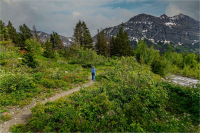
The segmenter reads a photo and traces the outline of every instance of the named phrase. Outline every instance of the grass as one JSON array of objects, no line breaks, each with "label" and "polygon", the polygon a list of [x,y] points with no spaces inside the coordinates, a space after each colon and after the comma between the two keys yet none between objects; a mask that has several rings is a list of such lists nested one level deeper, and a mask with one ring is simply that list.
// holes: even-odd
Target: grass
[{"label": "grass", "polygon": [[21,125],[23,124],[13,126],[9,129],[13,132],[19,131],[22,132],[62,132],[66,131],[73,132],[147,132],[145,131],[154,132],[193,132],[198,131],[198,115],[194,112],[198,107],[197,100],[195,103],[195,98],[198,98],[199,93],[198,89],[184,87],[170,84],[162,81],[160,76],[155,74],[150,71],[148,66],[139,64],[132,62],[126,63],[122,62],[115,66],[96,66],[96,69],[102,73],[96,76],[96,83],[88,87],[80,89],[79,91],[59,99],[54,102],[49,102],[45,104],[37,104],[32,110],[33,116],[28,121],[27,125]]}]

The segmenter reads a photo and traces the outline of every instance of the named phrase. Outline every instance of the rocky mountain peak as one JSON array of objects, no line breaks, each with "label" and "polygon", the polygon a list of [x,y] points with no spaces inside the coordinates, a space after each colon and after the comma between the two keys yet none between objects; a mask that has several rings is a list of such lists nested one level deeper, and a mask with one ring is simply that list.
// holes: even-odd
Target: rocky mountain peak
[{"label": "rocky mountain peak", "polygon": [[[127,33],[129,37],[130,41],[137,41],[141,39],[142,38],[146,38],[150,40],[154,43],[161,42],[167,43],[172,42],[179,44],[188,43],[192,44],[193,43],[199,42],[199,35],[200,37],[199,30],[199,21],[197,21],[190,17],[181,13],[172,17],[168,17],[165,13],[159,17],[154,16],[142,13],[135,16],[131,18],[130,19],[129,21],[124,23],[124,29]],[[119,32],[119,28],[121,24],[118,25],[113,27],[105,28],[104,31],[108,39],[109,37],[110,36],[114,36]],[[93,37],[94,41],[96,40],[95,38],[96,36]]]},{"label": "rocky mountain peak", "polygon": [[164,14],[159,17],[161,18],[167,18],[169,17],[165,14]]}]

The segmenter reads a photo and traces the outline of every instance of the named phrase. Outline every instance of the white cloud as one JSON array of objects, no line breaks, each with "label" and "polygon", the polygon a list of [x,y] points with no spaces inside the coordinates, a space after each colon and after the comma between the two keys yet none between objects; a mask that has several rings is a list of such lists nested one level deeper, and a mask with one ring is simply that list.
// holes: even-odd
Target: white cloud
[{"label": "white cloud", "polygon": [[169,5],[166,8],[165,13],[170,16],[172,16],[176,15],[180,13],[182,13],[191,17],[197,20],[199,20],[199,10],[200,12],[199,7],[200,9],[199,4],[200,4],[199,1],[192,0],[190,1],[183,0],[181,1],[169,1]]},{"label": "white cloud", "polygon": [[165,14],[169,16],[173,16],[178,14],[183,12],[177,7],[177,6],[170,3],[166,8]]},{"label": "white cloud", "polygon": [[[113,8],[112,6],[105,6],[103,5],[118,3],[123,2],[128,3],[133,2],[138,0],[94,0],[34,0],[4,0],[0,3],[1,5],[1,17],[3,21],[7,24],[9,20],[12,22],[16,29],[24,23],[31,29],[34,24],[37,29],[48,33],[52,33],[52,31],[55,31],[62,35],[67,36],[72,36],[74,31],[73,30],[76,24],[79,20],[85,21],[90,31],[92,36],[93,36],[97,33],[97,29],[109,27],[117,25],[127,21],[132,17],[140,13],[147,13],[148,15],[148,10],[158,10],[152,8],[150,4],[146,4],[142,1],[141,7],[136,9],[130,9],[128,10],[123,8],[117,7]],[[193,9],[194,4],[188,3],[182,3],[183,8],[175,2],[169,1],[169,4],[166,9],[166,14],[170,16],[176,15],[181,12],[184,14],[195,17],[197,13]],[[188,8],[186,4],[190,4],[188,5],[192,8]]]}]

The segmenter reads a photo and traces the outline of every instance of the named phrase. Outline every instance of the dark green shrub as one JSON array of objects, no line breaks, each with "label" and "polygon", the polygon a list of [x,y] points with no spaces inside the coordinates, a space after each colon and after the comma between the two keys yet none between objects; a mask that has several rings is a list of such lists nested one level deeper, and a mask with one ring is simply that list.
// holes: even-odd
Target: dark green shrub
[{"label": "dark green shrub", "polygon": [[41,79],[41,83],[44,87],[49,88],[55,88],[55,84],[53,79],[43,79],[45,78]]},{"label": "dark green shrub", "polygon": [[40,72],[39,72],[35,74],[34,75],[34,81],[38,83],[39,81],[40,83],[40,81],[43,76],[44,75]]},{"label": "dark green shrub", "polygon": [[91,68],[93,66],[90,64],[85,64],[81,65],[83,68]]},{"label": "dark green shrub", "polygon": [[154,60],[151,65],[152,72],[156,73],[154,74],[160,74],[158,75],[164,76],[164,67],[160,59],[159,60],[158,58]]},{"label": "dark green shrub", "polygon": [[4,79],[1,80],[1,91],[5,92],[10,93],[14,91],[19,91],[24,90],[25,92],[30,91],[34,91],[35,87],[36,89],[36,84],[31,80],[24,76],[20,75],[19,76],[13,75],[7,75],[9,76],[5,76]]}]

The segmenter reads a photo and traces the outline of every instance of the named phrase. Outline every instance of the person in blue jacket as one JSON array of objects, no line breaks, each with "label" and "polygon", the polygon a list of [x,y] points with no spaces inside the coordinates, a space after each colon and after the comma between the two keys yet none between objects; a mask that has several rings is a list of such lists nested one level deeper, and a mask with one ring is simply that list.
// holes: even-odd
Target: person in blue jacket
[{"label": "person in blue jacket", "polygon": [[91,72],[92,76],[92,80],[95,81],[95,73],[96,71],[94,66],[92,66]]}]

